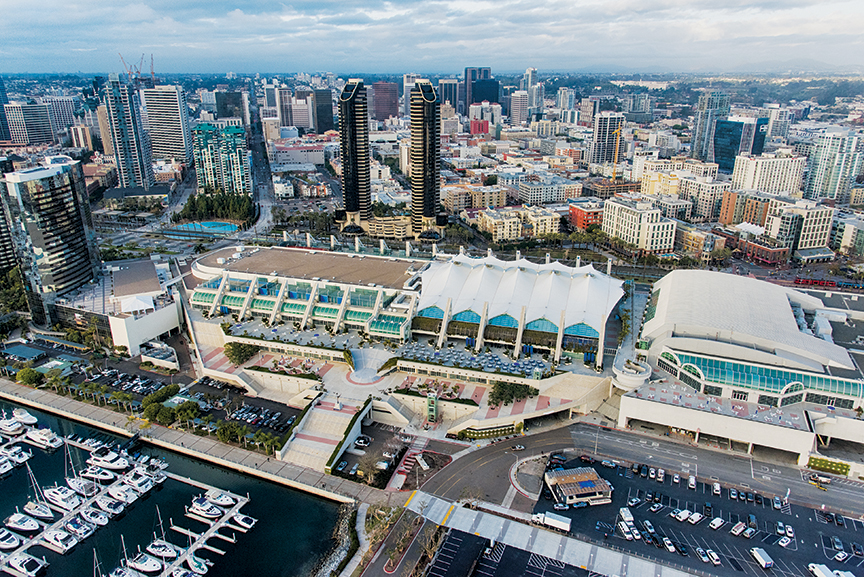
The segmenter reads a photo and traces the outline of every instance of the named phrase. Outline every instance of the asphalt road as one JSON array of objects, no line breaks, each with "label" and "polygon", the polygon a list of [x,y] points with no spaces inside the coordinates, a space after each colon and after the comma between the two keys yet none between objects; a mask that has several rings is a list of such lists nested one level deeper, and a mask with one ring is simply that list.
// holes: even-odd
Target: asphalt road
[{"label": "asphalt road", "polygon": [[[424,484],[423,490],[446,499],[458,499],[466,487],[483,487],[485,501],[502,504],[510,486],[508,471],[518,458],[568,449],[623,461],[644,463],[682,474],[693,474],[705,482],[717,480],[726,485],[740,487],[766,494],[784,496],[789,488],[791,502],[819,509],[823,504],[829,509],[857,517],[864,513],[864,485],[842,479],[835,480],[825,493],[807,482],[798,468],[753,460],[746,457],[686,445],[656,437],[580,424],[519,438],[518,443],[526,447],[525,451],[513,454],[507,441],[479,449],[453,462]],[[524,509],[525,502],[520,494],[513,503],[514,508]]]}]

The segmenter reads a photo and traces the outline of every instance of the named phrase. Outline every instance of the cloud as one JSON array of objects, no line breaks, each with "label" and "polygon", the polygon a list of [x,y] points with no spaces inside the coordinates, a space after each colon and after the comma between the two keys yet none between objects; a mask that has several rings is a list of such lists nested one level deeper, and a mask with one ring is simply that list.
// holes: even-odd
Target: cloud
[{"label": "cloud", "polygon": [[859,28],[864,18],[864,3],[841,0],[728,0],[722,4],[712,0],[391,0],[369,0],[361,4],[332,0],[303,0],[278,4],[255,0],[239,3],[222,0],[144,0],[132,2],[42,0],[38,12],[25,0],[6,0],[0,30],[5,50],[17,56],[0,62],[0,73],[38,72],[59,66],[85,71],[119,71],[119,53],[136,62],[142,52],[153,53],[158,72],[292,71],[455,72],[467,65],[490,65],[494,70],[516,70],[531,66],[559,71],[601,65],[637,69],[718,70],[750,62],[807,58],[841,65],[864,64]]}]

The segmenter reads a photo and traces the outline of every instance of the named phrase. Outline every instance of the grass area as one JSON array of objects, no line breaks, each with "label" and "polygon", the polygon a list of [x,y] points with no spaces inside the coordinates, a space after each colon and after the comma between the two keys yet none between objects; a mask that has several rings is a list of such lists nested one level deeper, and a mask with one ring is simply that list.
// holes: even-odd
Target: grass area
[{"label": "grass area", "polygon": [[816,470],[835,474],[844,476],[848,475],[850,468],[848,464],[827,459],[810,456],[807,467]]}]

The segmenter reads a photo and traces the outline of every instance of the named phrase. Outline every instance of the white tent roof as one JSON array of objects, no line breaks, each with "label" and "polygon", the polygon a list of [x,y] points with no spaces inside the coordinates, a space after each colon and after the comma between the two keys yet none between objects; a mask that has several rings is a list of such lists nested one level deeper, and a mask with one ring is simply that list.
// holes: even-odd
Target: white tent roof
[{"label": "white tent roof", "polygon": [[140,296],[135,296],[126,298],[121,301],[121,312],[132,312],[155,309],[153,298],[150,296]]},{"label": "white tent roof", "polygon": [[451,299],[451,315],[470,309],[479,315],[483,313],[484,303],[488,303],[487,320],[505,313],[519,321],[522,306],[526,306],[525,323],[544,318],[557,326],[564,310],[565,328],[582,322],[600,332],[610,312],[624,293],[622,288],[623,282],[597,271],[590,265],[577,268],[568,267],[557,262],[549,264],[536,264],[524,259],[517,261],[503,261],[494,257],[476,258],[459,255],[445,262],[433,262],[422,274],[422,287],[418,310],[435,306],[445,311],[448,299]]}]

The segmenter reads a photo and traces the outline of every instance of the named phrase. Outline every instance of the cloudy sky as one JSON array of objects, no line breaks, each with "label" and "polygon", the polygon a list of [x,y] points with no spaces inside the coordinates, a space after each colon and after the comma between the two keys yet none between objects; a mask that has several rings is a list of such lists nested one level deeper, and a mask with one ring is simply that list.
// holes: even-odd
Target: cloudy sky
[{"label": "cloudy sky", "polygon": [[864,2],[821,0],[501,0],[423,0],[367,1],[303,0],[295,2],[234,2],[223,0],[144,0],[133,4],[122,0],[4,0],[0,31],[0,73],[45,72],[121,72],[118,53],[137,63],[143,53],[154,55],[157,72],[397,72],[455,72],[467,66],[492,66],[494,72],[516,71],[531,66],[542,70],[725,71],[740,69],[754,63],[817,61],[840,66],[864,65]]}]

